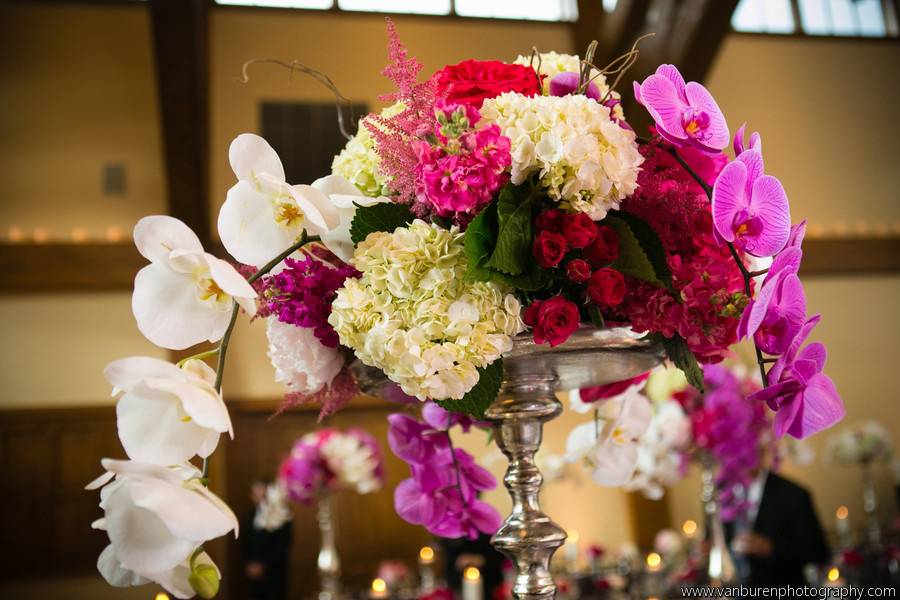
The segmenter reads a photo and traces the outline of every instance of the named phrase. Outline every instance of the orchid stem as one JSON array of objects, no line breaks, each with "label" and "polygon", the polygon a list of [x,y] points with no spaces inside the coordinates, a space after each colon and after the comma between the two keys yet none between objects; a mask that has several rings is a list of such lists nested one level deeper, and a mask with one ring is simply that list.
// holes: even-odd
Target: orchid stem
[{"label": "orchid stem", "polygon": [[203,360],[211,357],[215,355],[219,352],[219,347],[215,347],[215,348],[189,356],[180,360],[175,365],[180,368],[186,363],[191,360]]},{"label": "orchid stem", "polygon": [[[744,291],[748,298],[752,298],[752,293],[751,282],[754,276],[767,272],[767,270],[757,271],[752,272],[747,269],[740,257],[733,243],[727,241],[727,245],[731,255],[739,268],[744,282]],[[709,201],[712,202],[712,189],[677,152],[677,150],[673,147],[667,145],[666,149],[695,181],[699,184],[706,194]],[[754,340],[754,345],[756,356],[756,360],[762,381],[763,387],[769,387],[768,378],[765,366],[767,361],[763,356],[762,352]],[[647,140],[638,139],[638,143],[648,143]]]},{"label": "orchid stem", "polygon": [[460,470],[458,460],[455,453],[455,449],[450,435],[449,428],[443,431],[447,439],[448,444],[453,462],[456,478],[456,487],[459,493],[461,501],[463,498]]},{"label": "orchid stem", "polygon": [[754,278],[758,276],[763,275],[769,272],[768,268],[764,269],[759,269],[761,270],[752,271],[749,273],[752,278]]}]

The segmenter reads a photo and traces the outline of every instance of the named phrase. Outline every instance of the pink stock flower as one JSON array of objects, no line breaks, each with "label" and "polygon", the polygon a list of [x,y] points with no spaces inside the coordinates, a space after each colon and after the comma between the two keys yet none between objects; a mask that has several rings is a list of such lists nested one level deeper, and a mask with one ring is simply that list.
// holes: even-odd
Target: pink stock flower
[{"label": "pink stock flower", "polygon": [[785,354],[773,365],[768,374],[770,386],[752,395],[751,399],[766,402],[775,413],[775,434],[780,437],[786,433],[800,440],[837,423],[845,414],[843,403],[832,380],[822,372],[828,354],[824,345],[816,342],[800,348],[821,317],[817,315],[808,320],[794,338]]},{"label": "pink stock flower", "polygon": [[734,243],[737,248],[759,257],[773,256],[785,246],[790,234],[790,211],[787,196],[779,180],[773,176],[765,175],[762,155],[759,150],[751,149],[744,151],[723,169],[713,186],[712,203],[713,220],[717,234],[725,241]]},{"label": "pink stock flower", "polygon": [[635,99],[646,108],[656,123],[657,130],[664,139],[679,147],[689,145],[710,153],[720,153],[729,143],[729,131],[725,118],[711,94],[701,84],[694,82],[686,83],[676,66],[665,64],[658,67],[655,73],[646,78],[642,84],[634,83]]}]

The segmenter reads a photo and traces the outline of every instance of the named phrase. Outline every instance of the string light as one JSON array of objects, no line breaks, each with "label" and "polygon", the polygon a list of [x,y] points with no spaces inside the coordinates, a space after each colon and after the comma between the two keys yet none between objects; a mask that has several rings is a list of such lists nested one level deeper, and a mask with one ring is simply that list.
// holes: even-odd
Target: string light
[{"label": "string light", "polygon": [[697,529],[697,523],[689,518],[683,523],[682,528],[683,533],[688,536],[692,536],[696,533]]}]

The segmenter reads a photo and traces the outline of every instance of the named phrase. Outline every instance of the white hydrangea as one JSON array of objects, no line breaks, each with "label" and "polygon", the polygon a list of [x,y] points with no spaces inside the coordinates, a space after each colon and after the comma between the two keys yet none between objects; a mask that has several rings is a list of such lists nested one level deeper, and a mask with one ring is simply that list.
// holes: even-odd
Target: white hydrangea
[{"label": "white hydrangea", "polygon": [[[386,179],[379,171],[380,159],[375,150],[375,141],[366,124],[372,115],[368,115],[359,120],[357,133],[350,139],[340,153],[334,157],[331,168],[332,174],[341,176],[350,181],[365,195],[371,197],[378,197],[382,195]],[[380,113],[382,117],[392,117],[401,111],[403,106],[400,102],[383,109]]]},{"label": "white hydrangea", "polygon": [[466,258],[463,251],[463,235],[454,227],[450,231],[417,219],[407,228],[397,228],[393,233],[375,232],[357,246],[352,263],[363,275],[358,279],[347,279],[333,303],[329,321],[338,333],[342,344],[353,349],[362,363],[379,368],[406,393],[421,399],[459,399],[478,382],[477,369],[489,365],[512,347],[511,337],[523,329],[518,299],[493,282],[466,281]]},{"label": "white hydrangea", "polygon": [[582,95],[529,97],[513,92],[508,92],[484,102],[480,112],[485,119],[500,126],[502,134],[511,139],[512,169],[511,175],[513,184],[520,184],[536,171],[549,196],[567,208],[585,213],[595,220],[604,218],[608,210],[618,208],[620,201],[633,193],[637,186],[637,177],[643,158],[638,149],[633,131],[621,127],[611,119],[610,109]]}]

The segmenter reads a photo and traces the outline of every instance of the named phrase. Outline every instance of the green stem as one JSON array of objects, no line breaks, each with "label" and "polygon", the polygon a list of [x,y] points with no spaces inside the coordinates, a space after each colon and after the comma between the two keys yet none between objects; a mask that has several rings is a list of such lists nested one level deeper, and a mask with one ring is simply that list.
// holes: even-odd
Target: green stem
[{"label": "green stem", "polygon": [[[731,255],[741,272],[744,284],[744,291],[748,298],[752,298],[752,293],[751,282],[753,277],[762,273],[757,271],[751,272],[747,269],[740,257],[733,243],[727,241],[727,245]],[[692,178],[699,184],[704,191],[709,201],[712,202],[712,194],[713,190],[690,166],[687,162],[678,155],[677,150],[669,145],[666,149]],[[765,366],[767,359],[765,359],[761,350],[756,344],[754,339],[754,345],[757,363],[764,388],[769,386],[768,378]],[[639,139],[637,143],[649,143],[645,140]]]},{"label": "green stem", "polygon": [[180,368],[186,363],[191,360],[203,360],[211,357],[215,355],[219,352],[219,348],[216,347],[209,350],[192,355],[182,359],[176,363],[176,366]]}]

